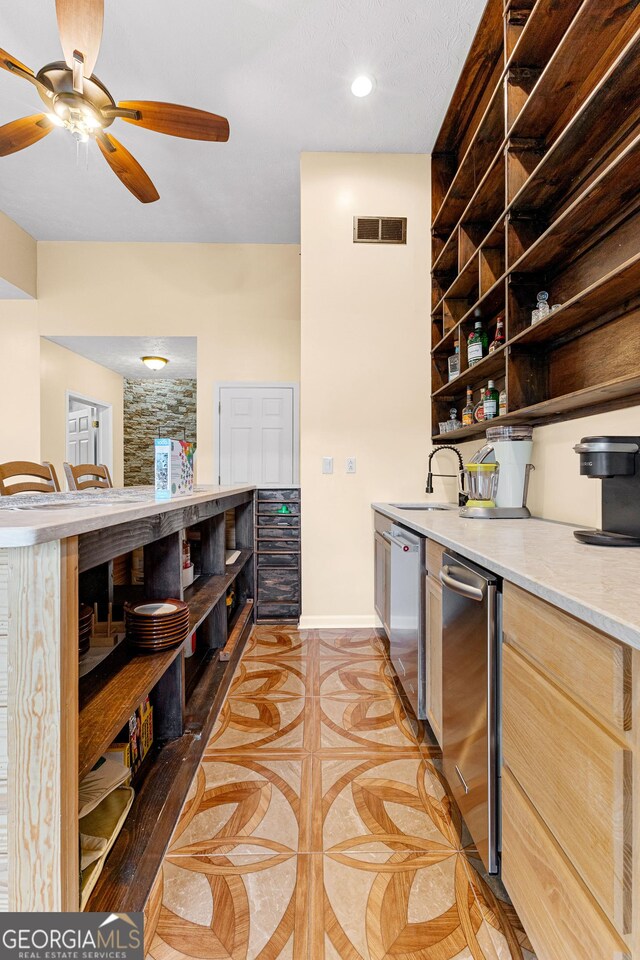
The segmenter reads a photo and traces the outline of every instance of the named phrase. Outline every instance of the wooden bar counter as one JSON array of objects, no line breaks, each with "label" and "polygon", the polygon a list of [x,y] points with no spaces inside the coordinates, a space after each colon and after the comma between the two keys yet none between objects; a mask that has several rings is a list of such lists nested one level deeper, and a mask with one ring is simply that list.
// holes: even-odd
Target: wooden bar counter
[{"label": "wooden bar counter", "polygon": [[[19,496],[0,501],[0,911],[73,911],[79,909],[78,783],[122,729],[137,705],[150,693],[154,707],[154,745],[134,779],[136,799],[85,909],[105,911],[142,910],[236,662],[220,659],[222,647],[241,649],[253,622],[254,572],[254,487],[197,487],[193,495],[157,502],[152,487],[47,496],[47,504],[33,505]],[[189,603],[191,632],[197,632],[199,656],[186,660],[181,646],[157,653],[139,654],[125,642],[115,646],[94,670],[79,678],[78,629],[79,587],[114,559],[137,548],[144,548],[144,596],[151,598],[177,597]],[[201,546],[202,573],[193,585],[182,590],[182,530],[197,530]],[[225,515],[232,510],[238,556],[230,566],[225,561]],[[236,616],[227,624],[226,594],[233,583],[238,603]]]}]

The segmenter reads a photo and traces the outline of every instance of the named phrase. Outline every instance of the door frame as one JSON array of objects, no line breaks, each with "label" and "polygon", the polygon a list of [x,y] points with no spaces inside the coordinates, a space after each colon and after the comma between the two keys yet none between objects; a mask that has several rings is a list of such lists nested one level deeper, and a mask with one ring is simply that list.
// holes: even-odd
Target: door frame
[{"label": "door frame", "polygon": [[300,416],[299,393],[299,382],[289,381],[285,382],[277,381],[273,382],[255,381],[214,381],[214,476],[220,484],[221,452],[220,448],[221,440],[220,419],[221,411],[221,391],[226,388],[292,389],[293,422],[293,484],[298,485],[300,481]]},{"label": "door frame", "polygon": [[65,460],[68,460],[69,431],[68,420],[70,401],[78,402],[97,409],[99,425],[98,432],[98,462],[106,465],[112,477],[114,472],[113,455],[113,405],[87,396],[72,390],[65,390]]}]

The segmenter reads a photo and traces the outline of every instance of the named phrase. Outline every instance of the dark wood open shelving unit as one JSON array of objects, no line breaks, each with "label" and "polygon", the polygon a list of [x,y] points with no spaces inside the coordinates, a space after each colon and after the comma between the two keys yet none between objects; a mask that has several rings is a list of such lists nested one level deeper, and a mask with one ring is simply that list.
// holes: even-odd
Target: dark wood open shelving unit
[{"label": "dark wood open shelving unit", "polygon": [[[105,580],[96,572],[122,553],[142,546],[144,553],[144,586],[120,587],[121,594],[152,599],[183,598],[190,610],[189,637],[196,633],[196,652],[185,657],[184,644],[159,652],[139,652],[125,640],[80,680],[78,773],[81,780],[124,727],[138,705],[149,695],[153,708],[154,744],[133,777],[135,800],[85,908],[90,911],[143,910],[191,782],[244,645],[253,627],[255,586],[254,551],[254,493],[250,491],[167,513],[151,520],[135,521],[79,537],[82,600],[93,602],[86,593]],[[201,574],[190,587],[182,588],[182,530],[189,529],[198,542]],[[226,565],[227,515],[232,512],[236,548],[241,552],[233,564]],[[236,604],[227,612],[227,591],[233,586]]]},{"label": "dark wood open shelving unit", "polygon": [[[489,0],[434,149],[432,160],[432,440],[437,443],[482,437],[488,424],[479,423],[440,435],[438,425],[455,405],[459,417],[470,386],[476,403],[479,390],[491,379],[507,393],[507,414],[495,422],[538,424],[624,406],[640,401],[640,314],[638,237],[640,233],[640,104],[636,95],[640,49],[640,8],[620,0],[511,0]],[[477,317],[482,319],[491,341],[499,316],[505,320],[506,345],[469,369],[465,344]],[[550,303],[563,306],[532,327],[530,321],[538,290],[549,290]],[[460,375],[449,384],[446,365],[456,340],[460,343]]]}]

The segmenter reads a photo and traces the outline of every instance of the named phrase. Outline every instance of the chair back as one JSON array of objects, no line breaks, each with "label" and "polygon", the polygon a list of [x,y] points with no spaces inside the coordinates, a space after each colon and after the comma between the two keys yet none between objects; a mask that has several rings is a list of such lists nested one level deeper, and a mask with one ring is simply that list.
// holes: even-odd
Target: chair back
[{"label": "chair back", "polygon": [[[0,495],[11,495],[26,492],[37,492],[44,493],[59,492],[60,488],[55,469],[50,462],[39,463],[26,461],[12,461],[0,464]],[[7,482],[14,478],[21,478],[12,483]]]},{"label": "chair back", "polygon": [[89,489],[93,489],[112,488],[113,486],[109,471],[106,465],[102,464],[82,464],[75,466],[65,461],[64,466],[65,474],[69,491],[77,491]]}]

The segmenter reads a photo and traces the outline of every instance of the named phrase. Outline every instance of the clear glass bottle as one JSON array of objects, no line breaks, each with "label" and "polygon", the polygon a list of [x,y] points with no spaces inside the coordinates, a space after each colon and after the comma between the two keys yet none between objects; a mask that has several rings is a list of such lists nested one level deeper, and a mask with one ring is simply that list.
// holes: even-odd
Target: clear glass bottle
[{"label": "clear glass bottle", "polygon": [[463,426],[473,425],[474,419],[474,406],[472,389],[468,386],[467,389],[466,404],[462,411],[462,422]]},{"label": "clear glass bottle", "polygon": [[495,336],[488,349],[489,354],[493,352],[505,343],[504,320],[503,316],[500,316],[497,320]]},{"label": "clear glass bottle", "polygon": [[504,389],[500,392],[499,399],[499,416],[504,416],[507,412],[507,396],[506,389]]},{"label": "clear glass bottle", "polygon": [[487,352],[488,337],[485,331],[481,320],[475,320],[474,330],[468,338],[468,366],[471,367],[482,360]]},{"label": "clear glass bottle", "polygon": [[499,406],[499,392],[495,387],[494,380],[489,380],[483,395],[484,397],[484,416],[485,420],[489,420],[498,416]]}]

